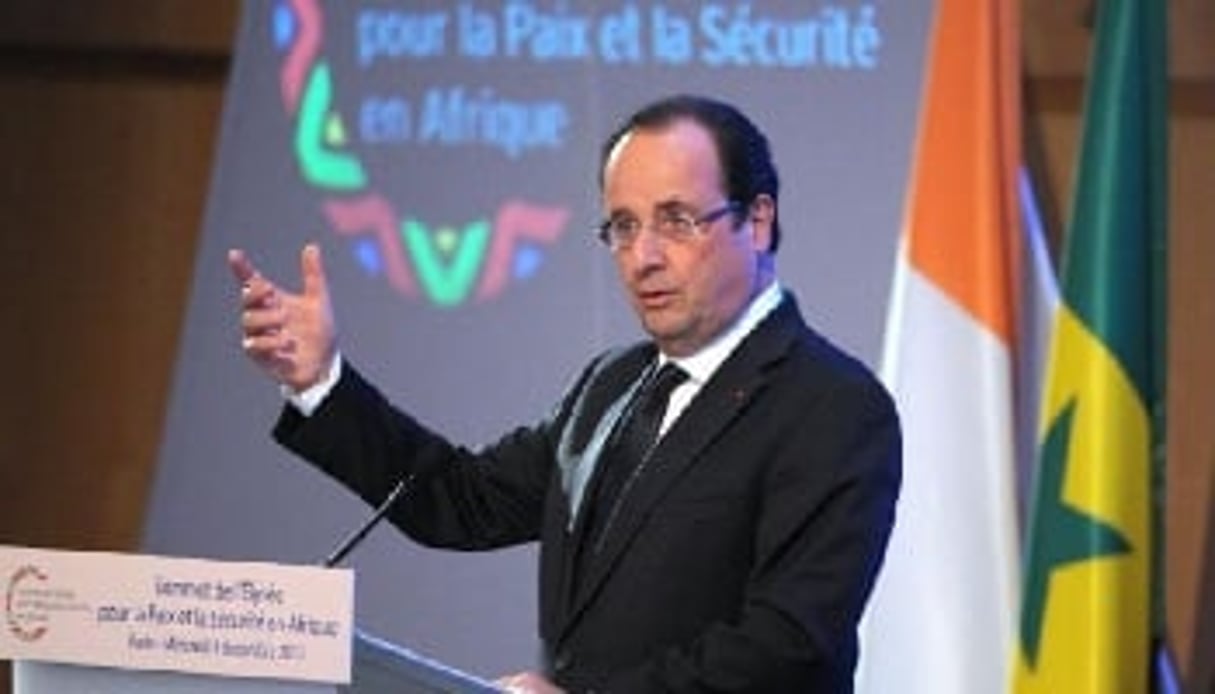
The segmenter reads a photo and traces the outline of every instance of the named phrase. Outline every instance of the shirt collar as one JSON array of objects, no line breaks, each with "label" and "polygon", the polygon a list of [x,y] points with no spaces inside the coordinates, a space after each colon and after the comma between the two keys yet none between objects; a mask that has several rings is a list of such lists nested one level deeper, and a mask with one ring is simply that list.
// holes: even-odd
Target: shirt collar
[{"label": "shirt collar", "polygon": [[685,357],[675,358],[659,353],[659,367],[668,361],[673,361],[689,375],[689,380],[699,386],[707,382],[720,365],[725,361],[732,352],[755,328],[764,319],[779,305],[782,297],[782,289],[778,281],[774,280],[754,298],[730,327],[692,355]]}]

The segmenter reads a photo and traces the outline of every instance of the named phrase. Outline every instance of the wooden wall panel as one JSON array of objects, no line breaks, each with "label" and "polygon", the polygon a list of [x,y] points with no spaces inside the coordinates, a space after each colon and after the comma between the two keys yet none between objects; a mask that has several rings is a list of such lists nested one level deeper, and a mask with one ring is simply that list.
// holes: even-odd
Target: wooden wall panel
[{"label": "wooden wall panel", "polygon": [[0,421],[0,489],[6,490],[0,541],[91,548],[127,548],[136,541],[148,478],[154,457],[206,185],[220,94],[219,85],[124,82],[8,80],[0,83],[0,103],[6,104],[0,131],[6,162],[0,173],[0,192],[6,227],[0,245],[0,316],[15,338],[0,341],[0,362],[10,366],[9,392]]},{"label": "wooden wall panel", "polygon": [[[1095,8],[1099,0],[1022,0],[1026,67],[1030,75],[1039,78],[1082,77],[1087,73],[1089,60],[1089,44]],[[1207,0],[1150,0],[1168,3],[1169,21],[1170,73],[1174,79],[1188,81],[1215,78],[1215,41],[1211,41],[1215,31],[1215,4]]]},{"label": "wooden wall panel", "polygon": [[0,44],[32,47],[41,50],[56,48],[78,51],[165,54],[209,54],[224,55],[229,54],[237,2],[232,0],[61,0],[54,2],[43,0],[5,0],[0,6]]},{"label": "wooden wall panel", "polygon": [[1172,119],[1171,172],[1172,179],[1170,280],[1169,437],[1165,523],[1166,543],[1166,607],[1172,643],[1195,691],[1215,692],[1215,559],[1215,512],[1215,360],[1212,347],[1215,343],[1215,203],[1211,178],[1215,168],[1215,118],[1194,116]]}]

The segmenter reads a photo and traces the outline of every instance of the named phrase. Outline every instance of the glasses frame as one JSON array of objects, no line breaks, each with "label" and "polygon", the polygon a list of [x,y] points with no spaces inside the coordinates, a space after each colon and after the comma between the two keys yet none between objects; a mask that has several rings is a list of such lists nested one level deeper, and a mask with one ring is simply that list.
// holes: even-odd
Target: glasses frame
[{"label": "glasses frame", "polygon": [[728,214],[736,213],[744,208],[744,204],[736,200],[731,200],[698,216],[687,210],[663,210],[647,223],[635,217],[608,218],[597,225],[594,230],[596,238],[614,253],[631,247],[644,229],[649,228],[663,240],[678,243],[684,243],[703,235],[703,229]]}]

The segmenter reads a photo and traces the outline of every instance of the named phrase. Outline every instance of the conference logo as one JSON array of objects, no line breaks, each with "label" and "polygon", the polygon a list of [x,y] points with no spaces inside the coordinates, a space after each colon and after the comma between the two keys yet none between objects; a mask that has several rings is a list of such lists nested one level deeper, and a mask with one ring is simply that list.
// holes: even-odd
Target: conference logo
[{"label": "conference logo", "polygon": [[535,277],[543,265],[547,248],[561,237],[570,214],[568,208],[539,204],[520,197],[501,200],[494,209],[471,211],[462,219],[430,219],[424,210],[404,209],[378,184],[371,166],[357,152],[350,135],[350,121],[335,105],[343,83],[325,53],[325,18],[317,0],[279,0],[271,6],[271,40],[279,56],[278,81],[283,106],[292,128],[291,153],[302,180],[317,197],[321,211],[332,231],[344,239],[365,275],[384,279],[400,295],[445,309],[494,300],[513,284]]},{"label": "conference logo", "polygon": [[34,642],[44,637],[48,630],[49,612],[39,598],[40,590],[34,583],[45,583],[48,579],[45,572],[32,565],[24,565],[15,570],[8,580],[5,596],[5,618],[9,632],[20,641]]}]

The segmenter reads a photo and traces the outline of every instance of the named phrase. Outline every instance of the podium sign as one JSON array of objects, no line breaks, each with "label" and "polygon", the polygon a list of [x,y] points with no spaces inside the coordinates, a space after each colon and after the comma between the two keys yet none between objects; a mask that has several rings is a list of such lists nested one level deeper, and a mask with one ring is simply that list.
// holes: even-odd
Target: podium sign
[{"label": "podium sign", "polygon": [[3,593],[3,622],[0,626],[0,659],[43,661],[139,670],[156,670],[214,675],[332,683],[350,683],[354,580],[350,570],[245,562],[234,562],[97,552],[81,552],[0,546],[0,589]]}]

